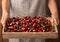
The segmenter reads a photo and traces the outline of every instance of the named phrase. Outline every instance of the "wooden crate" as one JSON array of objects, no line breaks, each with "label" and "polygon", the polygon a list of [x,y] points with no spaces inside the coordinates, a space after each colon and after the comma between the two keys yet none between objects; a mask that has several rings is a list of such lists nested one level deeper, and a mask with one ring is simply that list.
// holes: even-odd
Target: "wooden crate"
[{"label": "wooden crate", "polygon": [[54,27],[56,31],[54,32],[4,32],[4,27],[2,33],[4,39],[15,38],[34,38],[47,39],[54,39],[58,38],[58,33],[57,26],[54,25]]}]

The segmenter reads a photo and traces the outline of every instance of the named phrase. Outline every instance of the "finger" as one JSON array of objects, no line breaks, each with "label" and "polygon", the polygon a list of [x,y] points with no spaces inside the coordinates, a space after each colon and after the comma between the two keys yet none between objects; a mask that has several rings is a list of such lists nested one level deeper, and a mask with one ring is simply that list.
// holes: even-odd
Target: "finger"
[{"label": "finger", "polygon": [[58,20],[54,18],[54,24],[57,25],[58,25],[59,21]]},{"label": "finger", "polygon": [[5,27],[5,24],[2,26]]}]

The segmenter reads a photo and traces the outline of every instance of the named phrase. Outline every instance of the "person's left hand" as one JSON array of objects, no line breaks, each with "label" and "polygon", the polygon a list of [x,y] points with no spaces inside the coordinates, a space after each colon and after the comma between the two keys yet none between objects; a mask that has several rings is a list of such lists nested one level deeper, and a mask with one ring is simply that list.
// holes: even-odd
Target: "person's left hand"
[{"label": "person's left hand", "polygon": [[57,15],[52,15],[51,18],[51,22],[55,24],[56,25],[60,24],[59,23],[59,19]]}]

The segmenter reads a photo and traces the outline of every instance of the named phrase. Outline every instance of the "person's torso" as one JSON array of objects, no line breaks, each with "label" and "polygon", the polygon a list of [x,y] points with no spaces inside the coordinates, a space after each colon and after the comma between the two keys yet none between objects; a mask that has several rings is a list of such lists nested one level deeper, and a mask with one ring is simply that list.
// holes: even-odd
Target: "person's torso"
[{"label": "person's torso", "polygon": [[39,16],[46,17],[46,0],[11,0],[11,7],[10,12],[10,16]]}]

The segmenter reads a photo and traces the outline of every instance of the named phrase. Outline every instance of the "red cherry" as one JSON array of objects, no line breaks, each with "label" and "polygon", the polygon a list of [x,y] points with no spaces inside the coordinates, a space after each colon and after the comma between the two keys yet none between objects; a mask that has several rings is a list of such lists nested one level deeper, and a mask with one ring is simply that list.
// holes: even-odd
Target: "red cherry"
[{"label": "red cherry", "polygon": [[24,27],[27,25],[23,24],[23,28]]},{"label": "red cherry", "polygon": [[40,16],[36,18],[42,18]]},{"label": "red cherry", "polygon": [[27,20],[28,23],[30,20]]},{"label": "red cherry", "polygon": [[10,23],[10,26],[14,24],[12,23]]},{"label": "red cherry", "polygon": [[13,21],[12,24],[15,24]]},{"label": "red cherry", "polygon": [[48,24],[46,21],[45,24]]},{"label": "red cherry", "polygon": [[38,28],[34,28],[38,31],[40,29]]},{"label": "red cherry", "polygon": [[13,26],[10,26],[7,28],[12,29],[13,29]]},{"label": "red cherry", "polygon": [[30,16],[27,16],[27,19],[30,19]]},{"label": "red cherry", "polygon": [[36,21],[33,19],[32,22],[33,23]]},{"label": "red cherry", "polygon": [[39,23],[38,25],[37,23],[37,27],[40,27]]},{"label": "red cherry", "polygon": [[24,17],[22,18],[27,19],[27,16],[24,16],[26,17]]},{"label": "red cherry", "polygon": [[19,21],[14,22],[17,24],[19,24]]},{"label": "red cherry", "polygon": [[27,19],[24,18],[23,20],[25,21]]},{"label": "red cherry", "polygon": [[48,22],[49,26],[51,23],[49,20]]},{"label": "red cherry", "polygon": [[30,22],[29,25],[32,25]]},{"label": "red cherry", "polygon": [[32,22],[28,24],[30,25],[29,26],[33,24],[33,22]]},{"label": "red cherry", "polygon": [[35,27],[38,25],[35,23],[32,25]]},{"label": "red cherry", "polygon": [[55,30],[52,31],[55,32]]},{"label": "red cherry", "polygon": [[17,32],[17,29],[14,29],[14,32]]},{"label": "red cherry", "polygon": [[38,18],[39,21],[44,20],[42,18]]},{"label": "red cherry", "polygon": [[17,32],[20,32],[20,30],[17,30]]},{"label": "red cherry", "polygon": [[38,17],[34,16],[31,18],[35,19]]},{"label": "red cherry", "polygon": [[22,21],[23,24],[25,24],[25,21]]},{"label": "red cherry", "polygon": [[11,24],[8,23],[7,25],[9,26]]},{"label": "red cherry", "polygon": [[52,28],[50,31],[51,32],[53,32]]},{"label": "red cherry", "polygon": [[30,28],[27,29],[30,30]]},{"label": "red cherry", "polygon": [[12,32],[9,30],[7,30],[7,32]]},{"label": "red cherry", "polygon": [[12,32],[13,32],[13,30],[9,31]]},{"label": "red cherry", "polygon": [[55,30],[51,29],[50,32],[55,32]]},{"label": "red cherry", "polygon": [[20,24],[22,25],[23,23],[21,20]]},{"label": "red cherry", "polygon": [[29,30],[25,31],[28,32],[29,32]]},{"label": "red cherry", "polygon": [[34,30],[33,28],[32,32],[36,32],[35,28]]},{"label": "red cherry", "polygon": [[42,27],[40,30],[40,32],[44,32],[45,31]]},{"label": "red cherry", "polygon": [[28,27],[27,23],[25,26],[26,27]]},{"label": "red cherry", "polygon": [[26,28],[21,28],[22,31],[26,30],[24,29]]}]

